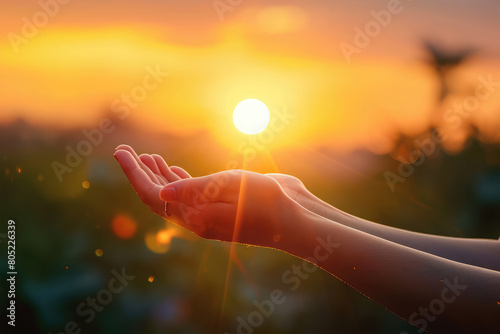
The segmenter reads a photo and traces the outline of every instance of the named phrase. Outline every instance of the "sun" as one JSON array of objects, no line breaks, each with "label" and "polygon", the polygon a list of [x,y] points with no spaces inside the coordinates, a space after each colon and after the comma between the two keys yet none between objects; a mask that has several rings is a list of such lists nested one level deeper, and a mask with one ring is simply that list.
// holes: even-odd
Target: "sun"
[{"label": "sun", "polygon": [[270,114],[269,110],[265,104],[259,100],[255,99],[247,99],[240,102],[235,108],[233,112],[233,121],[237,129],[242,132],[246,134],[253,135],[257,134],[265,130],[269,123],[270,119]]}]

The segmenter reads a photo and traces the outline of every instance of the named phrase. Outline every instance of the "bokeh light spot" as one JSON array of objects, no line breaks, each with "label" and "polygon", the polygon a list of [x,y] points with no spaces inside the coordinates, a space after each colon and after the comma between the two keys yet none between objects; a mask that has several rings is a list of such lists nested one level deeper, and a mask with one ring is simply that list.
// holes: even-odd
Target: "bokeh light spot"
[{"label": "bokeh light spot", "polygon": [[145,241],[146,245],[152,252],[159,253],[163,253],[167,252],[170,248],[171,240],[176,234],[176,230],[172,228],[164,229],[157,231],[152,231],[147,233],[145,237]]},{"label": "bokeh light spot", "polygon": [[96,256],[101,257],[103,254],[103,250],[101,249],[96,249],[95,252]]},{"label": "bokeh light spot", "polygon": [[86,189],[89,189],[90,187],[90,182],[88,181],[83,181],[82,183],[82,187]]},{"label": "bokeh light spot", "polygon": [[156,276],[152,275],[150,276],[149,276],[148,280],[149,282],[153,282],[155,277]]},{"label": "bokeh light spot", "polygon": [[123,214],[117,214],[113,219],[111,223],[113,233],[120,238],[124,239],[128,239],[134,236],[137,230],[137,226],[138,226],[137,222],[128,216]]},{"label": "bokeh light spot", "polygon": [[158,232],[156,236],[157,243],[162,244],[166,244],[170,243],[172,236],[172,235],[170,230],[162,230]]}]

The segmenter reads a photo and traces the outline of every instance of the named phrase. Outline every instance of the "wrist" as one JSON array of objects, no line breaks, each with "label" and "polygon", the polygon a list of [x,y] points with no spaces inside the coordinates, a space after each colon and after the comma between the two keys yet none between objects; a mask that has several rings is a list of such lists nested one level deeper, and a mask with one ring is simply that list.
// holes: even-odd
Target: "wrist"
[{"label": "wrist", "polygon": [[343,224],[349,221],[352,217],[350,214],[346,213],[315,196],[311,194],[311,196],[309,196],[305,199],[305,203],[304,207],[310,211],[327,219]]},{"label": "wrist", "polygon": [[282,222],[279,229],[275,232],[270,241],[270,243],[264,246],[275,248],[300,257],[300,248],[307,244],[318,236],[318,230],[320,225],[326,222],[331,223],[328,219],[324,218],[313,212],[305,208],[300,204],[293,200],[284,203],[282,211]]},{"label": "wrist", "polygon": [[263,226],[264,230],[253,234],[254,236],[251,244],[283,250],[285,251],[285,245],[290,243],[295,238],[294,235],[300,232],[303,218],[306,214],[307,210],[295,201],[285,196],[279,203],[271,216],[272,218]]}]

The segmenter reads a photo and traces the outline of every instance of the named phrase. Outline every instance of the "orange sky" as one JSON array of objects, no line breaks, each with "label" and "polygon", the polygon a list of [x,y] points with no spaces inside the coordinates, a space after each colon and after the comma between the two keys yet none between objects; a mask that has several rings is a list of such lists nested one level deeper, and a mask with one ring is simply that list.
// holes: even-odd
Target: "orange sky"
[{"label": "orange sky", "polygon": [[[58,5],[51,17],[19,45],[13,47],[12,36],[23,36],[24,18],[33,23],[46,17],[37,1],[8,1],[0,3],[1,40],[0,45],[0,122],[23,116],[33,122],[63,126],[93,126],[121,95],[140,91],[149,69],[158,68],[169,74],[139,102],[126,116],[136,123],[182,134],[206,128],[223,142],[230,141],[234,130],[231,114],[235,105],[245,98],[258,98],[267,104],[273,113],[285,110],[296,115],[286,128],[289,146],[295,142],[327,143],[344,148],[363,146],[382,151],[388,144],[387,135],[399,130],[413,134],[425,128],[435,108],[438,83],[432,70],[424,61],[426,56],[421,46],[423,38],[429,38],[450,48],[477,47],[480,51],[457,75],[457,81],[466,86],[476,86],[478,76],[491,74],[500,81],[500,45],[493,44],[499,25],[494,15],[500,8],[497,2],[483,1],[480,5],[462,1],[401,1],[401,11],[391,17],[391,22],[372,38],[369,45],[347,62],[339,46],[341,42],[353,44],[355,26],[362,27],[374,19],[370,11],[386,10],[388,1],[251,1],[245,1],[224,13],[222,21],[211,1],[76,1]],[[497,93],[475,117],[485,124],[493,118],[498,125],[498,116],[493,112],[500,100]],[[54,4],[56,0],[45,1]]]}]

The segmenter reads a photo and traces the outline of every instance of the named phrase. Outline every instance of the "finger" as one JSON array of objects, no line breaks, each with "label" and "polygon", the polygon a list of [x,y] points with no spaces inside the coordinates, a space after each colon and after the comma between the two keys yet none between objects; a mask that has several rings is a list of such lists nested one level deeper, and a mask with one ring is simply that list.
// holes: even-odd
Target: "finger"
[{"label": "finger", "polygon": [[130,146],[125,144],[121,144],[115,148],[115,152],[117,150],[122,150],[133,151],[133,148]]},{"label": "finger", "polygon": [[159,169],[153,157],[148,154],[141,154],[139,157],[140,160],[155,174],[161,174]]},{"label": "finger", "polygon": [[197,203],[216,202],[223,202],[234,203],[238,201],[238,196],[240,184],[240,178],[232,177],[232,174],[228,172],[222,172],[201,177],[178,180],[162,188],[160,194],[160,198],[165,201],[180,203],[192,206]]},{"label": "finger", "polygon": [[154,173],[142,162],[137,154],[132,147],[131,147],[127,145],[119,145],[116,149],[117,152],[121,150],[124,150],[129,152],[135,159],[140,167],[143,168],[146,173],[154,183],[160,184],[159,180],[158,179]]},{"label": "finger", "polygon": [[129,151],[119,150],[114,154],[120,165],[130,182],[132,186],[144,203],[148,205],[153,209],[158,210],[162,207],[163,203],[159,197],[159,193],[161,189],[159,185],[154,183],[141,166],[140,167],[133,155]]},{"label": "finger", "polygon": [[177,175],[182,179],[191,178],[191,175],[186,171],[182,168],[177,166],[172,166],[171,165],[170,170]]},{"label": "finger", "polygon": [[178,175],[171,171],[170,167],[168,165],[161,156],[157,155],[158,154],[153,154],[152,156],[155,162],[159,169],[161,175],[162,175],[166,178],[168,182],[173,182],[179,180],[180,178]]},{"label": "finger", "polygon": [[169,183],[166,179],[161,173],[153,157],[147,154],[140,154],[139,158],[156,176],[161,185],[165,185]]}]

